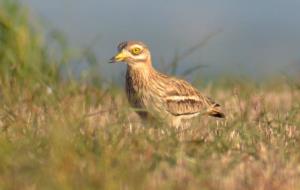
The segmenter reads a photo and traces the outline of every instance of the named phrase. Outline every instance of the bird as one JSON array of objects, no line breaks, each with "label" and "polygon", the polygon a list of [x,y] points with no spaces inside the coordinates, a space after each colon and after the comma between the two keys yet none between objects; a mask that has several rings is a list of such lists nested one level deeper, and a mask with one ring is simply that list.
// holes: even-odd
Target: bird
[{"label": "bird", "polygon": [[155,69],[152,64],[151,54],[149,49],[146,44],[140,41],[124,41],[117,46],[118,53],[110,59],[109,63],[127,63],[127,68],[125,82],[125,89],[128,101],[131,107],[135,108],[138,115],[143,119],[149,119],[149,118],[161,120],[171,126],[178,128],[186,123],[190,123],[192,119],[200,115],[206,115],[224,119],[225,115],[222,111],[220,104],[216,103],[210,98],[207,97],[185,80],[179,79],[160,72]]}]

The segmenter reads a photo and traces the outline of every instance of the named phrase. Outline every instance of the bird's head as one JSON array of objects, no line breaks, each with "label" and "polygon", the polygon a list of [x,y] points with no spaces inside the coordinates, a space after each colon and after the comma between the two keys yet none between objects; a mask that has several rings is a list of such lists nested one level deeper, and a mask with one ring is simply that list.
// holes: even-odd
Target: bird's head
[{"label": "bird's head", "polygon": [[151,57],[150,52],[146,45],[143,43],[139,41],[127,41],[120,43],[118,46],[118,52],[115,56],[110,59],[110,63],[125,62],[129,65],[133,66],[139,64],[144,64],[151,65]]}]

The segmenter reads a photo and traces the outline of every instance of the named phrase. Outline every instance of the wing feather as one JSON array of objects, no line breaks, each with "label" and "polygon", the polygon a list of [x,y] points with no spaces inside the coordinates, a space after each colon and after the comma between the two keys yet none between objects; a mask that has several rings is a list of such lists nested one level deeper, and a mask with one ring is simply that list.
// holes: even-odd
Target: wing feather
[{"label": "wing feather", "polygon": [[[166,91],[165,102],[168,112],[175,116],[186,115],[191,115],[199,113],[200,114],[206,114],[217,117],[224,117],[224,114],[221,112],[219,104],[217,104],[209,98],[203,95],[195,88],[184,80],[173,79],[172,84],[167,87]],[[219,109],[213,109],[217,107]]]}]

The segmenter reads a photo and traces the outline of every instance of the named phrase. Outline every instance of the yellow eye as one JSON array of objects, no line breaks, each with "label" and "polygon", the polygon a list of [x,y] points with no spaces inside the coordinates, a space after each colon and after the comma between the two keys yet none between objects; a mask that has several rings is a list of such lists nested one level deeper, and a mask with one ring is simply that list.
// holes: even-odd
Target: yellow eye
[{"label": "yellow eye", "polygon": [[133,48],[131,51],[132,54],[137,55],[141,53],[141,49],[139,48]]}]

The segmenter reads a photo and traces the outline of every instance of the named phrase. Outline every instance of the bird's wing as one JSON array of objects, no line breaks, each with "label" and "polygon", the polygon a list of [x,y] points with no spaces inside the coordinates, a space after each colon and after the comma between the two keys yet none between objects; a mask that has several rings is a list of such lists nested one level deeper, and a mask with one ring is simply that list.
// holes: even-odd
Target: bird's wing
[{"label": "bird's wing", "polygon": [[220,110],[215,108],[220,108],[220,105],[215,103],[209,98],[203,95],[195,88],[184,80],[172,79],[171,81],[172,83],[166,88],[166,92],[164,100],[166,107],[168,112],[175,116],[186,115],[191,115],[199,113],[207,114],[212,116],[219,117],[224,117],[224,114]]}]

